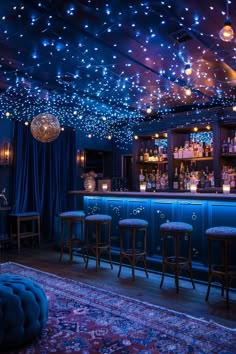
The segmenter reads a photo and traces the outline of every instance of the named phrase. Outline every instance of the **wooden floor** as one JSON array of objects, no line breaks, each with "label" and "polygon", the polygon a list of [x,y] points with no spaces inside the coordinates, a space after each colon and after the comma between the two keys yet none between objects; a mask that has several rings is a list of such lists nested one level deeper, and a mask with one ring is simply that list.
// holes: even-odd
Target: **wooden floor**
[{"label": "wooden floor", "polygon": [[15,248],[9,249],[1,249],[0,259],[1,263],[11,261],[58,275],[64,277],[79,281],[130,297],[146,302],[168,308],[179,312],[183,312],[194,317],[210,320],[231,328],[236,328],[236,292],[230,291],[230,308],[226,310],[225,300],[221,296],[220,288],[212,287],[209,299],[209,303],[205,301],[206,289],[206,284],[196,282],[196,289],[193,289],[190,281],[180,280],[180,293],[176,294],[173,277],[165,276],[163,287],[164,288],[160,289],[160,274],[149,271],[149,279],[142,270],[137,270],[135,280],[132,282],[131,271],[129,267],[123,267],[120,278],[117,277],[118,272],[118,268],[117,264],[113,264],[113,271],[107,262],[101,262],[101,268],[96,272],[94,259],[89,261],[88,269],[85,269],[83,258],[79,256],[74,256],[72,264],[69,261],[68,253],[63,256],[61,263],[58,262],[59,258],[59,252],[55,250],[52,243],[42,244],[40,250],[36,247],[31,248],[26,246],[22,247],[20,255]]}]

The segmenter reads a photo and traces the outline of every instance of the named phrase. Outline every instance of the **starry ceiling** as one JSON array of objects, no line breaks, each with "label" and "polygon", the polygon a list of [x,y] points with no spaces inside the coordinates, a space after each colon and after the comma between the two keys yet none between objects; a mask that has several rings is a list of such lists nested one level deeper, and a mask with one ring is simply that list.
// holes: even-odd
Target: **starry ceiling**
[{"label": "starry ceiling", "polygon": [[[87,134],[104,138],[111,137],[116,141],[122,143],[128,142],[133,137],[133,126],[140,122],[160,120],[167,115],[189,110],[197,112],[215,107],[228,107],[236,104],[236,33],[233,40],[224,43],[219,37],[219,32],[228,16],[236,32],[236,0],[174,0],[159,1],[113,0],[24,0],[18,1],[8,0],[0,3],[0,109],[1,117],[5,116],[14,119],[31,121],[37,114],[47,112],[55,115],[63,126],[68,126],[83,130]],[[184,73],[186,64],[190,64],[192,71],[191,76]],[[191,95],[186,95],[186,88],[191,88]],[[151,113],[147,114],[147,108],[151,108]]]}]

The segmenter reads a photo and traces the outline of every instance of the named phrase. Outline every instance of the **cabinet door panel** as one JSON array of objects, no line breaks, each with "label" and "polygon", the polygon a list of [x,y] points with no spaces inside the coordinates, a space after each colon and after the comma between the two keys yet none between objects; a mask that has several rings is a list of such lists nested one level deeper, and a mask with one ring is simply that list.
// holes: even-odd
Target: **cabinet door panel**
[{"label": "cabinet door panel", "polygon": [[84,211],[86,215],[99,214],[105,214],[107,213],[106,202],[105,198],[97,197],[93,197],[85,196],[84,199]]},{"label": "cabinet door panel", "polygon": [[[230,202],[232,203],[222,202],[209,202],[209,223],[208,227],[221,226],[229,226],[236,227],[236,203]],[[235,265],[236,265],[236,256],[235,258],[236,250],[236,241],[230,243],[229,252],[229,254],[230,264]],[[219,263],[220,255],[220,246],[221,246],[219,242],[217,242],[213,244],[213,250],[212,254],[216,256],[215,261]]]},{"label": "cabinet door panel", "polygon": [[192,253],[193,261],[201,261],[206,265],[207,255],[207,244],[205,236],[206,223],[207,217],[207,203],[199,201],[191,201],[178,201],[177,206],[177,211],[176,209],[177,214],[176,216],[178,221],[189,223],[193,226],[192,241]]},{"label": "cabinet door panel", "polygon": [[155,199],[151,200],[151,211],[150,236],[148,244],[149,248],[150,255],[161,255],[162,253],[162,243],[160,235],[160,226],[161,224],[169,221],[173,221],[174,215],[174,210],[176,202],[172,200],[166,200],[160,199],[158,200]]},{"label": "cabinet door panel", "polygon": [[112,216],[111,229],[111,246],[117,248],[121,247],[120,246],[119,233],[119,229],[118,224],[120,220],[126,217],[126,215],[125,211],[126,207],[125,208],[126,203],[125,199],[108,197],[107,200],[107,209],[108,215]]}]

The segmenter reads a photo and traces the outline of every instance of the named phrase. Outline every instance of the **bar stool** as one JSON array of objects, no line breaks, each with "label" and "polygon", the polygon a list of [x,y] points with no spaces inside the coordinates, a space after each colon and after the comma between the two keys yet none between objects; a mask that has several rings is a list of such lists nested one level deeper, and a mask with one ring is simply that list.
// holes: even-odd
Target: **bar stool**
[{"label": "bar stool", "polygon": [[[61,261],[64,251],[65,248],[69,248],[70,263],[73,259],[73,248],[77,247],[82,250],[81,251],[85,262],[84,246],[85,248],[84,233],[84,227],[85,213],[82,211],[67,211],[59,214],[60,222],[60,242],[61,250],[59,259],[59,263]],[[74,226],[79,223],[81,226],[81,234],[79,239],[75,234]],[[66,224],[68,228],[68,235],[66,235],[65,230]]]},{"label": "bar stool", "polygon": [[146,258],[147,253],[146,250],[146,244],[148,223],[146,220],[133,218],[124,219],[119,221],[120,239],[120,264],[118,274],[119,278],[124,258],[126,258],[130,263],[132,268],[132,278],[134,281],[135,275],[135,266],[139,261],[143,261],[144,265],[144,270],[146,274],[146,277],[148,277]]},{"label": "bar stool", "polygon": [[36,237],[38,240],[38,246],[40,246],[40,214],[37,212],[22,212],[18,213],[12,213],[8,215],[9,217],[9,235],[10,239],[15,238],[17,239],[17,243],[18,253],[20,253],[21,244],[21,240],[25,238],[31,238],[31,240]]},{"label": "bar stool", "polygon": [[[229,290],[231,282],[236,276],[236,266],[230,265],[229,262],[229,251],[230,243],[236,240],[236,227],[218,226],[219,227],[214,227],[207,229],[205,233],[208,239],[208,265],[209,269],[208,274],[208,287],[205,301],[208,301],[211,285],[212,279],[214,276],[221,279],[222,286],[221,291],[221,295],[224,296],[224,290],[226,290],[226,301],[227,309],[229,306]],[[213,264],[212,255],[212,250],[213,242],[217,242],[220,244],[220,248],[221,258],[219,264]]]},{"label": "bar stool", "polygon": [[[191,236],[193,229],[192,225],[182,222],[168,222],[160,225],[160,231],[162,238],[162,277],[160,285],[161,289],[163,284],[165,274],[166,266],[169,266],[173,272],[175,276],[176,293],[180,292],[179,291],[179,276],[182,270],[187,269],[189,272],[193,288],[195,288],[192,273],[192,259],[191,240]],[[167,255],[166,242],[168,237],[174,239],[174,255]],[[187,255],[180,255],[180,243],[181,239],[187,240]]]},{"label": "bar stool", "polygon": [[[87,254],[86,263],[85,267],[87,268],[89,259],[89,255],[90,251],[95,255],[96,259],[96,272],[100,264],[101,255],[106,252],[108,255],[110,264],[112,270],[113,268],[110,249],[110,240],[111,220],[111,216],[102,214],[96,214],[90,215],[85,217],[86,235],[86,246]],[[95,234],[90,232],[95,226]],[[106,231],[103,226],[107,227]],[[105,230],[102,230],[102,226],[103,228]]]}]

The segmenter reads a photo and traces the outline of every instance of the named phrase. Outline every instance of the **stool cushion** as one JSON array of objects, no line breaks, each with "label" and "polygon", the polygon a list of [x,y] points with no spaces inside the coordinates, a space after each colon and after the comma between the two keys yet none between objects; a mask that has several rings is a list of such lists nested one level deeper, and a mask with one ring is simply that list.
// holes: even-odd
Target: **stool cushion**
[{"label": "stool cushion", "polygon": [[59,214],[59,217],[64,218],[78,218],[85,217],[85,213],[82,211],[65,211],[67,212],[63,212]]},{"label": "stool cushion", "polygon": [[125,219],[119,221],[119,226],[124,227],[146,227],[148,226],[148,222],[146,220],[133,218],[129,218]]},{"label": "stool cushion", "polygon": [[218,238],[226,237],[236,237],[236,229],[235,227],[223,226],[219,226],[217,227],[213,227],[206,230],[206,235],[209,236],[220,237]]},{"label": "stool cushion", "polygon": [[40,334],[47,322],[48,316],[48,302],[45,294],[41,286],[37,283],[27,278],[17,275],[7,273],[0,275],[0,348],[6,350],[13,347],[18,347],[27,343]]},{"label": "stool cushion", "polygon": [[20,212],[18,213],[10,213],[9,216],[20,217],[25,217],[33,216],[37,216],[41,215],[37,212]]},{"label": "stool cushion", "polygon": [[95,222],[99,222],[110,221],[112,219],[111,216],[104,214],[96,214],[92,215],[86,216],[85,220],[88,221]]},{"label": "stool cushion", "polygon": [[170,231],[187,232],[191,232],[193,229],[192,225],[182,222],[167,222],[160,225],[160,230],[163,231]]}]

